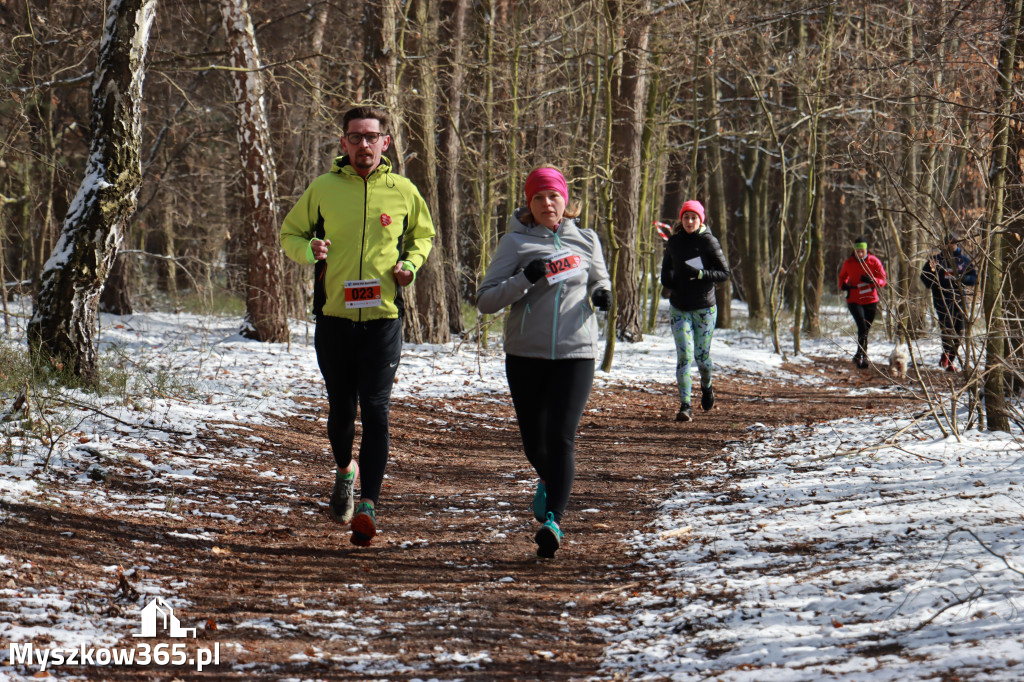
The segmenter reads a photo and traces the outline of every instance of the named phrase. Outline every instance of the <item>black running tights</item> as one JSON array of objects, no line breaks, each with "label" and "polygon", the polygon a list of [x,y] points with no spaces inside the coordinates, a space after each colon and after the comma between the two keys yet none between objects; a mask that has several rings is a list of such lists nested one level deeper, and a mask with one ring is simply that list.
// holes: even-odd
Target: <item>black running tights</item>
[{"label": "black running tights", "polygon": [[869,331],[875,317],[877,308],[877,303],[864,304],[848,303],[848,308],[855,322],[857,329],[858,354],[866,357],[867,353]]},{"label": "black running tights", "polygon": [[506,374],[519,425],[524,450],[527,458],[545,485],[547,492],[547,511],[553,513],[556,522],[560,522],[567,505],[575,475],[574,448],[576,432],[592,387],[595,364],[593,359],[546,360],[508,355],[506,359]]},{"label": "black running tights", "polygon": [[351,463],[357,405],[361,413],[362,433],[359,454],[360,476],[360,495],[377,503],[389,453],[389,414],[391,393],[401,354],[402,344],[402,323],[400,319],[391,319],[357,322],[335,317],[321,316],[316,320],[315,343],[318,363],[324,379],[330,409],[327,424],[327,431],[338,470],[346,468]]}]

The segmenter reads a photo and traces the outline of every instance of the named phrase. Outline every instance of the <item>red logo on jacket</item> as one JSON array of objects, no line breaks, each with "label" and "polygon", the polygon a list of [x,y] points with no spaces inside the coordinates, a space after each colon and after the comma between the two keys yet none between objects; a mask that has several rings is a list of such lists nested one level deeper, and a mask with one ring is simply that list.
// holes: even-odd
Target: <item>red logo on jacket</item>
[{"label": "red logo on jacket", "polygon": [[380,219],[381,225],[385,227],[391,224],[392,220],[390,216],[385,213],[381,213]]}]

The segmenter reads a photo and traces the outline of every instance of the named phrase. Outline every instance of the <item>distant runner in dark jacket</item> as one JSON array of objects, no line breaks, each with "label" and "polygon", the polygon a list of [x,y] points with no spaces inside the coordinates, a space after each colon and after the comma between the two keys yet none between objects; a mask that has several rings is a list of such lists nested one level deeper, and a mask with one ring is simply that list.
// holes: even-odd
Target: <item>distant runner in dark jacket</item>
[{"label": "distant runner in dark jacket", "polygon": [[958,245],[959,237],[955,234],[949,234],[944,238],[942,248],[927,259],[921,274],[921,280],[931,291],[933,304],[940,328],[942,349],[939,365],[948,371],[956,371],[956,363],[963,333],[965,328],[966,311],[965,304],[965,288],[973,286],[977,283],[977,273],[970,259]]},{"label": "distant runner in dark jacket", "polygon": [[712,381],[712,365],[710,349],[717,318],[715,283],[726,281],[731,275],[719,242],[705,224],[705,209],[697,199],[684,202],[680,212],[680,219],[666,245],[661,274],[661,284],[670,290],[670,323],[677,350],[677,363],[676,374],[680,397],[680,408],[675,421],[692,421],[691,403],[692,385],[690,366],[695,359],[701,378],[701,405],[704,410],[711,410],[715,403]]},{"label": "distant runner in dark jacket", "polygon": [[856,325],[857,331],[857,352],[853,359],[854,364],[861,369],[868,367],[868,334],[876,314],[879,297],[878,289],[886,285],[886,273],[880,260],[875,255],[868,252],[868,242],[866,237],[858,237],[854,239],[852,255],[847,258],[841,267],[838,278],[840,289],[845,292],[847,305]]}]

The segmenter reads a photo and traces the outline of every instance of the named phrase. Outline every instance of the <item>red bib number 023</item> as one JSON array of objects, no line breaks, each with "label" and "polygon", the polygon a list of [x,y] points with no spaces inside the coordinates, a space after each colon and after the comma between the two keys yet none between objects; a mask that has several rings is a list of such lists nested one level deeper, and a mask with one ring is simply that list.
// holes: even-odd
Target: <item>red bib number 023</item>
[{"label": "red bib number 023", "polygon": [[569,249],[564,249],[555,253],[549,258],[547,266],[548,268],[547,280],[549,284],[554,284],[570,278],[582,273],[581,265],[583,260],[579,255],[573,254]]},{"label": "red bib number 023", "polygon": [[380,306],[382,302],[381,297],[381,284],[379,279],[373,279],[371,280],[363,280],[345,281],[344,285],[345,307],[349,309]]}]

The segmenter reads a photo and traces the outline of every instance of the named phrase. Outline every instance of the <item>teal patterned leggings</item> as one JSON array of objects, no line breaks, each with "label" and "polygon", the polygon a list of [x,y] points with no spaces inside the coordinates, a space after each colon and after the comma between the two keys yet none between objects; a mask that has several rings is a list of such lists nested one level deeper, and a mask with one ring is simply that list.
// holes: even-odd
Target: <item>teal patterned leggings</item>
[{"label": "teal patterned leggings", "polygon": [[712,385],[712,363],[710,355],[710,349],[717,318],[717,306],[690,311],[680,311],[670,305],[670,324],[677,351],[677,359],[676,376],[681,402],[688,405],[691,401],[692,381],[690,370],[691,363],[695,360],[701,377],[701,386],[705,388]]}]

